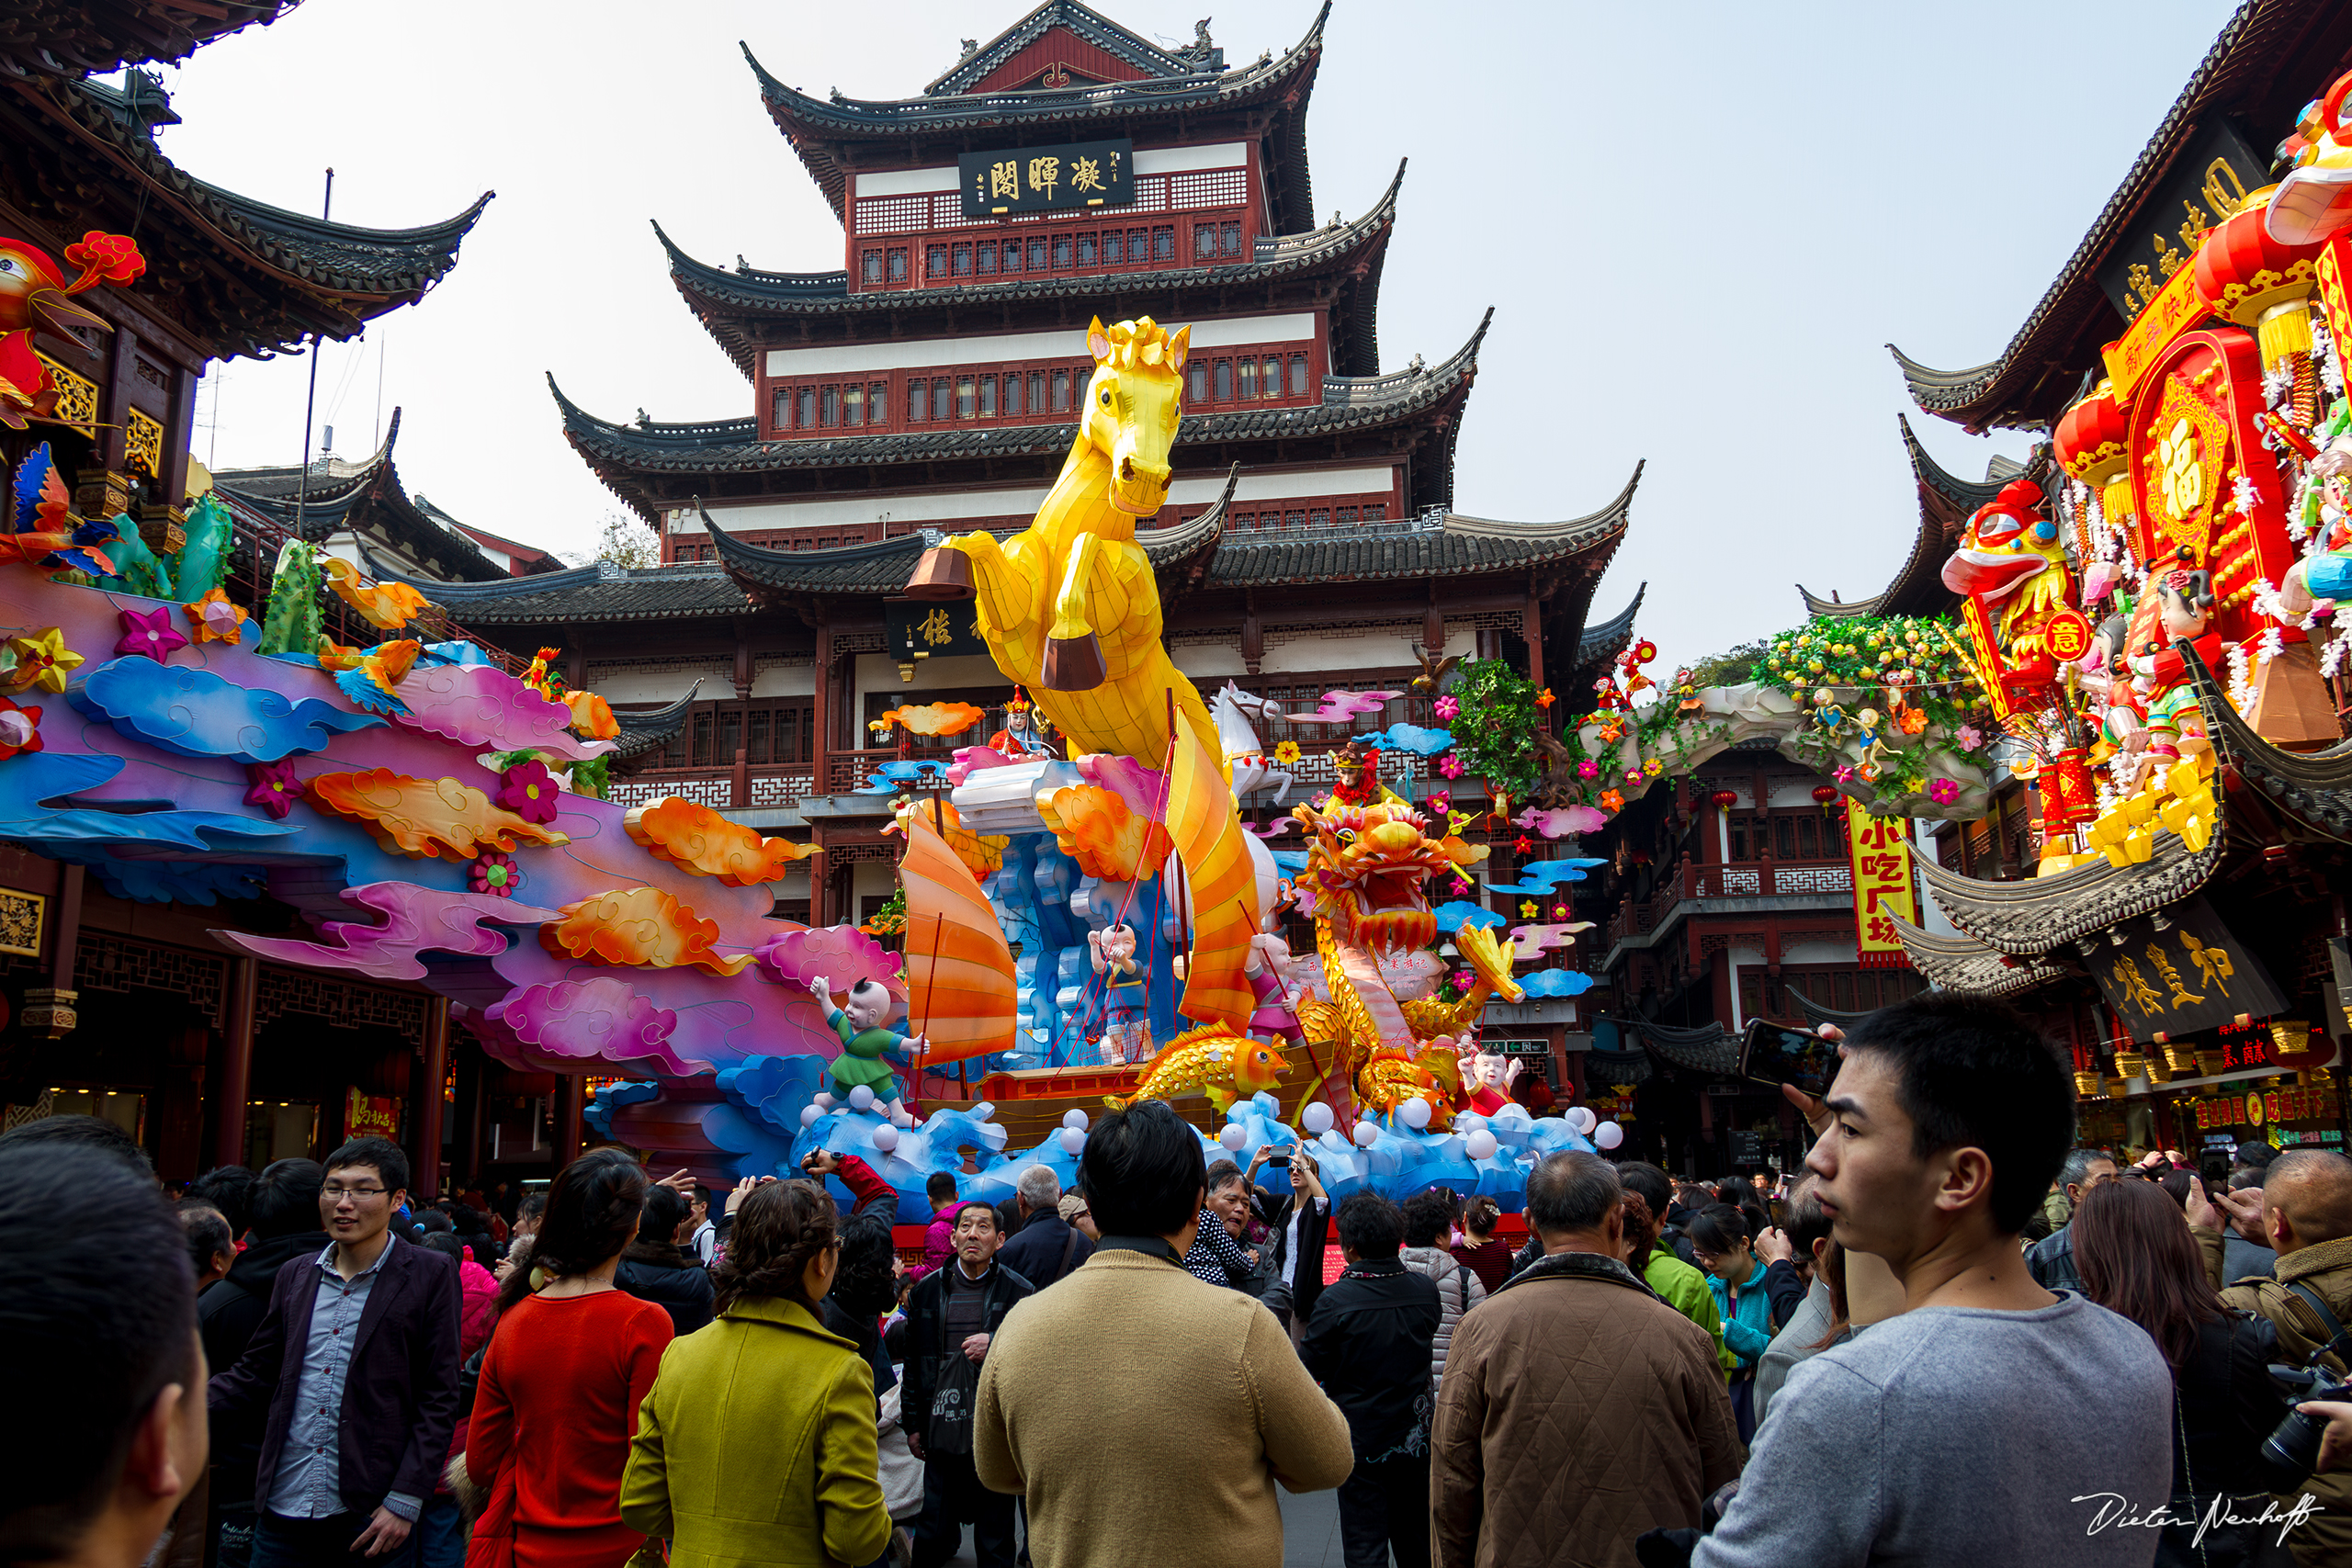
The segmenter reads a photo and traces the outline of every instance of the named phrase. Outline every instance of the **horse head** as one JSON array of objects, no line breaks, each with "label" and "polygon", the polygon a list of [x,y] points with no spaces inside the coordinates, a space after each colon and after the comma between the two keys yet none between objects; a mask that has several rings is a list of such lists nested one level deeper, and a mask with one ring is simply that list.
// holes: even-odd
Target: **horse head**
[{"label": "horse head", "polygon": [[1104,452],[1112,464],[1108,500],[1116,510],[1140,518],[1156,515],[1167,500],[1170,479],[1170,449],[1180,424],[1183,371],[1189,352],[1189,325],[1170,333],[1148,316],[1105,328],[1097,317],[1090,325],[1086,343],[1097,367],[1088,386],[1080,439]]}]

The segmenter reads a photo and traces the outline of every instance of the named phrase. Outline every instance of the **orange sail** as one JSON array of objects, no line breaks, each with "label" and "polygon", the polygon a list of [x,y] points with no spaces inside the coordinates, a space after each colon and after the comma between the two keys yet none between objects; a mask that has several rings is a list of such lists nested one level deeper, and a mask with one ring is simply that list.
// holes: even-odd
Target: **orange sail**
[{"label": "orange sail", "polygon": [[1165,820],[1183,866],[1193,919],[1187,983],[1179,1010],[1203,1024],[1224,1023],[1238,1033],[1246,1032],[1256,1002],[1244,965],[1255,931],[1256,878],[1238,819],[1236,802],[1219,761],[1189,726],[1176,728]]},{"label": "orange sail", "polygon": [[936,831],[927,812],[918,808],[905,818],[907,849],[898,872],[907,897],[904,953],[910,1003],[908,1029],[928,1036],[927,1065],[1013,1048],[1017,1003],[1012,958],[995,913],[969,870]]}]

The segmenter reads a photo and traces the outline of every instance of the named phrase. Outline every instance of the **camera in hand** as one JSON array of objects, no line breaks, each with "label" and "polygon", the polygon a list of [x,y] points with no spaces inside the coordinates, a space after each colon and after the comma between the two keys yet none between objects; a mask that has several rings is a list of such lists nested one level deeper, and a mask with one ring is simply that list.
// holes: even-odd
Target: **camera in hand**
[{"label": "camera in hand", "polygon": [[[2326,1420],[2290,1407],[2261,1446],[2257,1462],[2269,1480],[2269,1490],[2282,1493],[2296,1490],[2315,1471]],[[2352,1400],[2352,1382],[2340,1381],[2316,1363],[2330,1354],[2332,1346],[2322,1346],[2303,1366],[2270,1365],[2268,1373],[2294,1402]]]},{"label": "camera in hand", "polygon": [[1269,1155],[1266,1162],[1271,1168],[1286,1168],[1291,1165],[1291,1156],[1285,1152],[1279,1152]]},{"label": "camera in hand", "polygon": [[1740,1076],[1763,1083],[1794,1085],[1800,1091],[1816,1098],[1824,1097],[1838,1068],[1838,1045],[1813,1033],[1785,1028],[1758,1020],[1749,1022],[1743,1038],[1739,1067]]}]

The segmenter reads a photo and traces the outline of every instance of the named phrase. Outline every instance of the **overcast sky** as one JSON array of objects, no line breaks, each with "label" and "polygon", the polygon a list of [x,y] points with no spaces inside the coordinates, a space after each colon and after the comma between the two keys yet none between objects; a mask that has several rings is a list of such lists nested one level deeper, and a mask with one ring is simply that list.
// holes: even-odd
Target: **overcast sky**
[{"label": "overcast sky", "polygon": [[[1627,537],[1595,602],[1598,619],[1651,583],[1641,624],[1670,664],[1797,623],[1795,582],[1855,597],[1877,592],[1908,553],[1917,506],[1894,419],[1910,406],[1884,343],[1943,368],[1995,358],[2071,253],[2233,8],[2223,0],[2075,3],[1451,6],[1339,0],[1307,122],[1317,212],[1360,214],[1411,158],[1382,283],[1382,368],[1447,355],[1497,307],[1459,446],[1455,509],[1508,520],[1577,516],[1607,502],[1639,459],[1650,462]],[[335,167],[334,218],[387,228],[436,221],[498,190],[451,276],[423,301],[321,353],[318,406],[342,456],[364,455],[398,404],[402,480],[466,522],[559,550],[582,548],[618,503],[567,446],[542,374],[605,417],[698,420],[750,414],[751,387],[685,310],[648,220],[707,262],[816,271],[842,265],[842,229],[763,109],[739,39],[779,78],[812,93],[904,97],[1026,11],[1013,0],[854,6],[692,1],[661,7],[553,0],[310,0],[278,22],[213,44],[165,76],[185,123],[160,133],[165,153],[195,175],[282,207],[316,211],[324,166]],[[307,362],[295,357],[217,367],[200,401],[195,455],[218,468],[292,461],[300,441]],[[1314,16],[1313,0],[1268,0],[1216,15],[1213,34],[1236,65],[1296,42]],[[1949,468],[1975,477],[1994,452],[2024,455],[2024,435],[1981,440],[1915,413],[1923,441]],[[1105,13],[1148,36],[1182,42],[1210,0],[1113,0]]]}]

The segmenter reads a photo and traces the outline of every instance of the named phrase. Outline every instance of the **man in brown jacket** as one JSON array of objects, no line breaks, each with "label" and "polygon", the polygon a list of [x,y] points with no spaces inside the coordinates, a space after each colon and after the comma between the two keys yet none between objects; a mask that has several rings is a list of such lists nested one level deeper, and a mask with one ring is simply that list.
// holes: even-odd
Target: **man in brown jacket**
[{"label": "man in brown jacket", "polygon": [[1460,1322],[1449,1351],[1431,1433],[1433,1561],[1442,1568],[1636,1567],[1635,1538],[1650,1529],[1698,1529],[1703,1496],[1738,1475],[1745,1457],[1710,1337],[1656,1294],[1623,1263],[1624,1201],[1615,1168],[1594,1154],[1563,1151],[1538,1163],[1528,1180],[1526,1213],[1545,1254]]},{"label": "man in brown jacket", "polygon": [[[2281,1154],[2269,1165],[2261,1188],[2233,1191],[2218,1201],[2244,1235],[2264,1235],[2277,1252],[2276,1278],[2252,1277],[2228,1285],[2222,1292],[2225,1305],[2259,1314],[2275,1325],[2285,1360],[2300,1363],[2335,1333],[2296,1286],[2314,1293],[2341,1325],[2352,1326],[2352,1159],[2331,1151],[2300,1150]],[[2286,1533],[2285,1543],[2302,1565],[2352,1562],[2352,1475],[2340,1472],[2314,1475],[2294,1493],[2279,1495],[2280,1512],[2293,1507],[2302,1494],[2310,1494],[2321,1509]],[[2187,1208],[2212,1283],[2223,1287],[2223,1216],[2193,1182]]]},{"label": "man in brown jacket", "polygon": [[1285,1554],[1275,1483],[1296,1494],[1336,1487],[1350,1474],[1352,1452],[1347,1418],[1310,1379],[1280,1324],[1254,1296],[1206,1284],[1182,1269],[1207,1192],[1200,1136],[1162,1102],[1148,1101],[1105,1117],[1089,1133],[1079,1175],[1101,1237],[1089,1261],[1013,1308],[992,1341],[979,1376],[973,1452],[979,1480],[992,1490],[1026,1495],[1030,1551],[1037,1563],[1071,1568],[1279,1568]]}]

